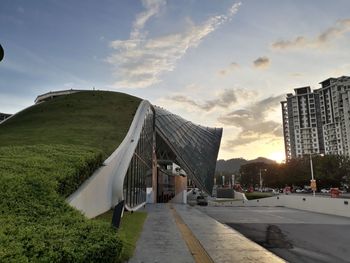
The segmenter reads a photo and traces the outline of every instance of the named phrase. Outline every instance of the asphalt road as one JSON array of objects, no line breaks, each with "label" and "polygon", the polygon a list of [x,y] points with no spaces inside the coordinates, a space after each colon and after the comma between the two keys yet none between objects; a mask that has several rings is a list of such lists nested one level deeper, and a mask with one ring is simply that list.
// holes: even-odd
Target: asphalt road
[{"label": "asphalt road", "polygon": [[220,222],[224,223],[238,231],[250,239],[261,245],[277,255],[290,262],[300,263],[329,262],[350,262],[350,218],[327,215],[279,207],[197,207],[203,212],[214,218]]}]

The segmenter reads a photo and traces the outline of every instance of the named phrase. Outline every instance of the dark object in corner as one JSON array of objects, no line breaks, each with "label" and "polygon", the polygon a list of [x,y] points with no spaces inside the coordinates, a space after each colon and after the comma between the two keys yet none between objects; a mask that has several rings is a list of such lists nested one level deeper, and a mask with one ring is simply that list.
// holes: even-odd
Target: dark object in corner
[{"label": "dark object in corner", "polygon": [[0,43],[0,60],[1,62],[4,56],[4,51]]},{"label": "dark object in corner", "polygon": [[200,195],[198,196],[197,197],[197,205],[204,206],[208,206],[208,202],[204,196]]},{"label": "dark object in corner", "polygon": [[117,228],[119,228],[121,219],[121,217],[124,207],[124,200],[120,202],[114,207],[114,208],[112,220],[112,225]]}]

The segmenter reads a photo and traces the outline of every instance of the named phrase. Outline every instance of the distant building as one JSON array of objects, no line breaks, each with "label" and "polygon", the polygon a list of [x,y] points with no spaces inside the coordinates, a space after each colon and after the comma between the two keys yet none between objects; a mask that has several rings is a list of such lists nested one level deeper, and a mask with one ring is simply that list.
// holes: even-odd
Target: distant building
[{"label": "distant building", "polygon": [[281,102],[282,109],[283,127],[286,156],[287,161],[294,158],[303,156],[305,154],[324,153],[322,127],[319,108],[319,96],[311,91],[310,87],[303,87],[294,89],[295,93],[294,95],[291,93],[287,94],[286,101]]},{"label": "distant building", "polygon": [[0,114],[0,122],[1,122],[11,116],[11,114],[1,113]]},{"label": "distant building", "polygon": [[299,88],[295,89],[295,95],[291,94],[287,94],[286,101],[281,101],[282,110],[284,138],[285,143],[286,159],[288,160],[308,154],[316,153],[335,154],[350,156],[350,77],[346,76],[336,78],[329,78],[321,82],[321,88],[311,91],[310,87]]},{"label": "distant building", "polygon": [[72,89],[68,90],[52,91],[51,91],[44,94],[39,95],[35,100],[35,104],[46,101],[59,96],[72,94],[75,93],[83,91],[88,91],[86,90],[77,90]]}]

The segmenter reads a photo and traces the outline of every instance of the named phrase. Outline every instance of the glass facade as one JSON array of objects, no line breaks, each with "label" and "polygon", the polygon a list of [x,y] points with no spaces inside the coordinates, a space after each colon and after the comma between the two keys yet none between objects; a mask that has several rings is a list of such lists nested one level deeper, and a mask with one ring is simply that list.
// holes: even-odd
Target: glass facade
[{"label": "glass facade", "polygon": [[[197,125],[165,110],[159,107],[154,107],[156,115],[156,130],[157,134],[171,149],[176,156],[174,162],[180,165],[186,172],[189,178],[195,182],[197,186],[204,190],[209,194],[211,194],[212,190],[216,164],[222,133],[222,128],[210,128]],[[159,142],[157,138],[157,144]]]},{"label": "glass facade", "polygon": [[151,177],[152,171],[152,155],[153,145],[154,123],[154,116],[153,109],[150,107],[148,111],[144,120],[143,127],[135,151],[131,160],[125,177],[124,182],[123,192],[126,204],[130,207],[135,207],[145,202],[146,200],[146,179]]},{"label": "glass facade", "polygon": [[144,120],[142,130],[135,151],[131,160],[124,180],[123,191],[123,195],[127,206],[133,208],[146,202],[146,187],[152,187],[152,153],[155,145],[157,159],[159,160],[157,172],[157,193],[158,202],[168,201],[174,194],[174,178],[166,173],[166,164],[176,163],[186,172],[189,179],[193,180],[198,187],[204,190],[208,193],[212,192],[213,183],[217,157],[222,134],[222,128],[209,128],[194,124],[161,108],[151,106],[148,110]]}]

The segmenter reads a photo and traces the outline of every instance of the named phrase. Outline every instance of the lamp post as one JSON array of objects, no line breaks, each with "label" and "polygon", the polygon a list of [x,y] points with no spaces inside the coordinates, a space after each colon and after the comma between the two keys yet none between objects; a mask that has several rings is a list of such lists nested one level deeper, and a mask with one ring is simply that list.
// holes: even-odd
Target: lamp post
[{"label": "lamp post", "polygon": [[313,192],[313,196],[315,197],[316,183],[316,182],[314,178],[313,169],[312,154],[310,154],[310,163],[311,179],[311,187]]},{"label": "lamp post", "polygon": [[260,192],[262,192],[262,181],[263,183],[261,171],[265,171],[268,169],[261,169],[260,167],[259,172],[259,178],[260,188]]}]

